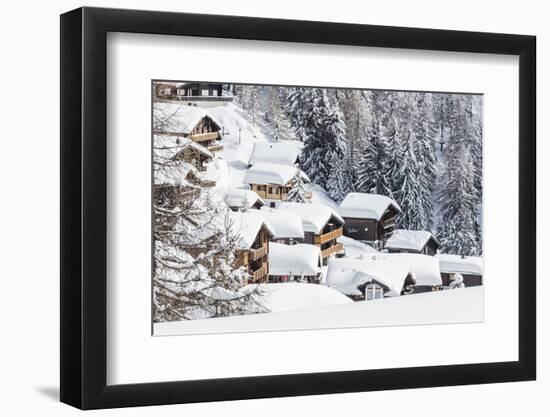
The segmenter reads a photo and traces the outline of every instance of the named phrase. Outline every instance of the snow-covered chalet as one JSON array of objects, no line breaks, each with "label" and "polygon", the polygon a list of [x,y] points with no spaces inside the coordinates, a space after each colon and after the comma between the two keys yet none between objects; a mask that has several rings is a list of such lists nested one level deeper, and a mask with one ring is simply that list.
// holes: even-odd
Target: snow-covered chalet
[{"label": "snow-covered chalet", "polygon": [[321,251],[321,264],[326,266],[329,258],[344,253],[344,247],[337,239],[343,235],[343,231],[344,221],[339,214],[327,206],[319,204],[307,203],[284,202],[279,205],[279,210],[293,213],[301,217],[304,236],[303,243],[315,245],[319,247]]},{"label": "snow-covered chalet", "polygon": [[345,222],[344,231],[344,235],[369,244],[377,249],[383,249],[386,242],[393,234],[395,227],[395,221],[397,216],[401,211],[399,205],[392,199],[386,196],[376,194],[358,193],[349,193],[341,203],[339,209],[341,215]]}]

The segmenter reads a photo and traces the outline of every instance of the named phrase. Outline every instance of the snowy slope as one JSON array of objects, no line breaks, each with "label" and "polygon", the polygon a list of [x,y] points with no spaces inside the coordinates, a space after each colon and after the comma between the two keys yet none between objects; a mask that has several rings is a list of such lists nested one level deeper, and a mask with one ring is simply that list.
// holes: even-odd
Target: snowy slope
[{"label": "snowy slope", "polygon": [[359,302],[295,310],[252,315],[177,322],[158,323],[154,325],[154,335],[175,335],[236,332],[338,328],[408,325],[415,325],[482,322],[484,318],[483,301],[484,288],[480,286],[460,289]]}]

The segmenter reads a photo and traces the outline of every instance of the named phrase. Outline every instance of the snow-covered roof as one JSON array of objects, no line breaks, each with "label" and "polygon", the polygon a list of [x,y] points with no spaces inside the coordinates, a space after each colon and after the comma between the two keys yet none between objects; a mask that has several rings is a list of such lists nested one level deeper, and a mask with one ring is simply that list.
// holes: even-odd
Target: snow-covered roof
[{"label": "snow-covered roof", "polygon": [[154,137],[154,152],[156,156],[168,159],[172,159],[182,151],[189,147],[206,156],[212,158],[213,154],[209,150],[197,143],[189,139],[182,136],[180,137],[171,135],[155,134]]},{"label": "snow-covered roof", "polygon": [[280,276],[288,275],[295,276],[310,276],[317,275],[320,255],[320,248],[314,245],[306,244],[287,245],[271,242],[269,248],[269,252],[268,256],[269,262],[269,275]]},{"label": "snow-covered roof", "polygon": [[225,202],[231,207],[252,208],[257,202],[261,205],[265,205],[265,202],[259,197],[257,193],[251,190],[242,189],[238,188],[233,188],[228,190],[224,197]]},{"label": "snow-covered roof", "polygon": [[264,162],[260,162],[255,164],[247,170],[244,176],[244,183],[251,184],[258,184],[267,185],[271,184],[285,186],[298,174],[299,169],[293,166],[283,165]]},{"label": "snow-covered roof", "polygon": [[459,255],[445,254],[439,254],[435,257],[439,259],[439,261],[441,272],[450,273],[454,272],[464,274],[483,275],[483,258],[469,256],[463,257]]},{"label": "snow-covered roof", "polygon": [[249,164],[251,165],[262,162],[274,163],[284,165],[294,165],[298,157],[298,149],[294,144],[286,142],[255,142],[252,153],[249,160]]},{"label": "snow-covered roof", "polygon": [[344,220],[342,218],[337,212],[326,206],[319,204],[288,202],[282,202],[277,209],[291,212],[300,216],[302,220],[302,225],[305,232],[312,232],[317,234],[321,232],[324,227],[331,218],[335,218],[339,223],[344,224]]},{"label": "snow-covered roof", "polygon": [[[261,284],[257,287],[262,296],[261,303],[271,312],[275,312],[306,309],[310,308],[323,306],[354,303],[353,301],[339,292],[335,290],[322,285],[303,283],[271,283],[267,284]],[[251,287],[256,288],[256,285],[250,285],[243,288]]]},{"label": "snow-covered roof", "polygon": [[161,120],[166,120],[162,129],[168,132],[186,134],[190,133],[197,124],[206,116],[210,118],[215,124],[220,125],[215,118],[210,112],[203,108],[194,106],[184,105],[180,103],[175,103],[155,103],[154,108],[155,116]]},{"label": "snow-covered roof", "polygon": [[250,249],[252,246],[262,226],[265,226],[272,235],[274,234],[274,229],[264,217],[257,213],[247,212],[229,212],[228,214],[231,226],[238,235],[239,239],[237,244],[240,249]]},{"label": "snow-covered roof", "polygon": [[304,239],[304,230],[302,224],[302,218],[296,214],[288,211],[284,211],[267,207],[261,207],[263,208],[258,212],[265,217],[275,230],[274,239]]},{"label": "snow-covered roof", "polygon": [[399,212],[401,211],[399,205],[392,199],[384,195],[361,193],[349,193],[342,202],[339,209],[340,213],[343,217],[380,220],[386,210],[390,207],[392,207]]},{"label": "snow-covered roof", "polygon": [[438,259],[432,256],[422,254],[406,253],[379,253],[377,254],[373,254],[367,258],[369,259],[381,261],[385,261],[406,266],[410,271],[416,281],[416,285],[425,286],[436,286],[442,284]]},{"label": "snow-covered roof", "polygon": [[387,287],[386,295],[391,296],[399,296],[410,271],[405,265],[395,262],[379,260],[362,260],[343,258],[331,258],[328,263],[328,267],[324,282],[327,286],[335,288],[347,295],[360,295],[362,294],[358,287],[370,282],[375,281]]},{"label": "snow-covered roof", "polygon": [[153,181],[155,185],[160,185],[165,184],[177,186],[181,186],[196,187],[188,181],[189,175],[197,175],[197,170],[193,165],[184,161],[175,161],[154,170]]},{"label": "snow-covered roof", "polygon": [[410,250],[419,252],[423,249],[430,239],[433,239],[439,247],[439,243],[435,237],[429,231],[416,231],[401,229],[396,229],[386,243],[384,248],[395,249]]}]

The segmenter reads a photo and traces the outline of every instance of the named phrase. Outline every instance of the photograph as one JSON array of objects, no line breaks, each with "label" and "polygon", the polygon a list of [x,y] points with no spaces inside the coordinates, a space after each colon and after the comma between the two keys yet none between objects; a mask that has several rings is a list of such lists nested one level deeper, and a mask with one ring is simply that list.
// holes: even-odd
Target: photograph
[{"label": "photograph", "polygon": [[478,93],[415,91],[247,84],[206,81],[152,80],[151,96],[152,128],[152,335],[180,335],[197,332],[291,330],[299,323],[301,328],[325,328],[478,322],[483,322],[483,95]]}]

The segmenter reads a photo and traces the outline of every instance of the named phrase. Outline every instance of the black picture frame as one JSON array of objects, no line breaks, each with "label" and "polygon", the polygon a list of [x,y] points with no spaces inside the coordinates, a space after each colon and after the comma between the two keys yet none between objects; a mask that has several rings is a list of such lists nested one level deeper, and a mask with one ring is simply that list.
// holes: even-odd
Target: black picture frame
[{"label": "black picture frame", "polygon": [[[536,144],[536,38],[532,36],[272,19],[96,8],[84,7],[61,15],[61,214],[61,401],[81,409],[89,409],[276,397],[532,380],[536,378]],[[107,386],[107,304],[107,121],[106,98],[107,94],[106,51],[108,32],[121,32],[329,44],[514,55],[519,56],[519,293],[519,361],[507,362],[264,376]]]}]

